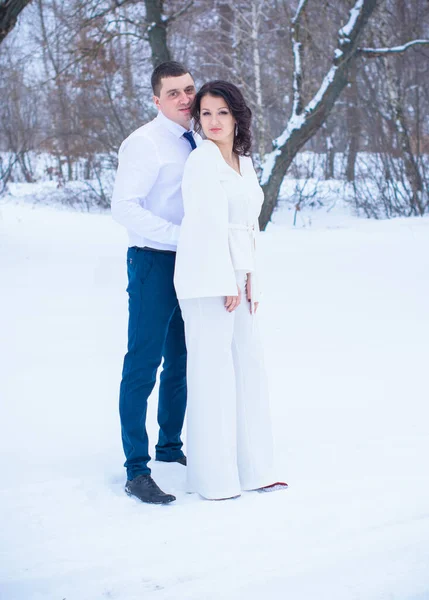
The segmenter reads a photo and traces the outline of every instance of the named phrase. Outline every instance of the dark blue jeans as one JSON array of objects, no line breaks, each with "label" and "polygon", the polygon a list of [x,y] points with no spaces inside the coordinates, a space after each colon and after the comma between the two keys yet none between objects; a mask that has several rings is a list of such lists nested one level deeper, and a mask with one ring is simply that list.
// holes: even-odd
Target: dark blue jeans
[{"label": "dark blue jeans", "polygon": [[158,409],[159,438],[156,447],[156,459],[169,462],[183,456],[181,436],[186,406],[186,350],[183,320],[173,284],[175,254],[153,252],[136,248],[129,248],[127,256],[129,306],[128,351],[125,356],[120,391],[120,412],[123,446],[126,458],[125,465],[129,481],[141,474],[150,474],[148,440],[146,425],[147,402],[155,384],[157,372],[163,357],[164,361],[160,381]]}]

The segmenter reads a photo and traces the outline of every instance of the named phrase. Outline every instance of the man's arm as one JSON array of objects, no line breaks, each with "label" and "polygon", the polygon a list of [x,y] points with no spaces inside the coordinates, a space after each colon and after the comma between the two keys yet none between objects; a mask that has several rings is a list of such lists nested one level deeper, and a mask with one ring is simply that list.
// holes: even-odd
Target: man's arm
[{"label": "man's arm", "polygon": [[156,181],[159,171],[159,160],[155,144],[148,137],[136,136],[128,140],[120,150],[118,170],[116,176],[111,206],[113,218],[128,229],[145,238],[161,243],[173,245],[177,244],[180,228],[181,227],[153,214],[150,210],[144,208],[140,203],[149,193]]}]

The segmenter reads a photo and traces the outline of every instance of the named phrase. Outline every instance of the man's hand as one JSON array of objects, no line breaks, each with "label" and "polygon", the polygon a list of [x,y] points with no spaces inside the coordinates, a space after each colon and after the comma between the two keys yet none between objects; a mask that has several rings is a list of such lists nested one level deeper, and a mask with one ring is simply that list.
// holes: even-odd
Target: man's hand
[{"label": "man's hand", "polygon": [[241,291],[238,285],[237,284],[238,295],[236,296],[227,296],[225,300],[225,307],[228,312],[233,312],[239,305],[241,301]]}]

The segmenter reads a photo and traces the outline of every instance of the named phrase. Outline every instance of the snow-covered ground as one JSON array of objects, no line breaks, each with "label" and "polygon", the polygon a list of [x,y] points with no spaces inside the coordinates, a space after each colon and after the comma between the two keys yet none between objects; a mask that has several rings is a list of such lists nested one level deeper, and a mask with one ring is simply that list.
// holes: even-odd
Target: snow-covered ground
[{"label": "snow-covered ground", "polygon": [[[0,385],[1,403],[0,424],[1,466],[0,501],[0,599],[5,600],[425,600],[429,599],[429,407],[428,374],[429,338],[429,219],[399,219],[389,222],[357,220],[339,209],[300,214],[294,230],[291,211],[279,211],[260,242],[266,265],[264,300],[260,310],[270,382],[279,478],[289,481],[290,490],[269,494],[246,493],[239,500],[216,503],[185,493],[185,467],[154,463],[153,476],[164,489],[177,495],[177,502],[167,507],[141,505],[123,493],[124,475],[117,406],[118,387],[126,338],[127,308],[125,266],[126,234],[105,214],[85,214],[9,202],[0,205]],[[152,397],[149,421],[151,440],[156,441],[156,395]]]}]

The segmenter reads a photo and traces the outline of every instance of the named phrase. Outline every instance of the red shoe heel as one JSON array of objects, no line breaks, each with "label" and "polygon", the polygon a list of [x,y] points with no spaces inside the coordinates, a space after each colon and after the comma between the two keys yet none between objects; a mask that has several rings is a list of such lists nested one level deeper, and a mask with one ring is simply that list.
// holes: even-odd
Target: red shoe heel
[{"label": "red shoe heel", "polygon": [[265,486],[262,487],[254,490],[262,493],[267,492],[271,492],[276,491],[283,490],[288,488],[288,484],[284,482],[275,482],[275,483]]}]

